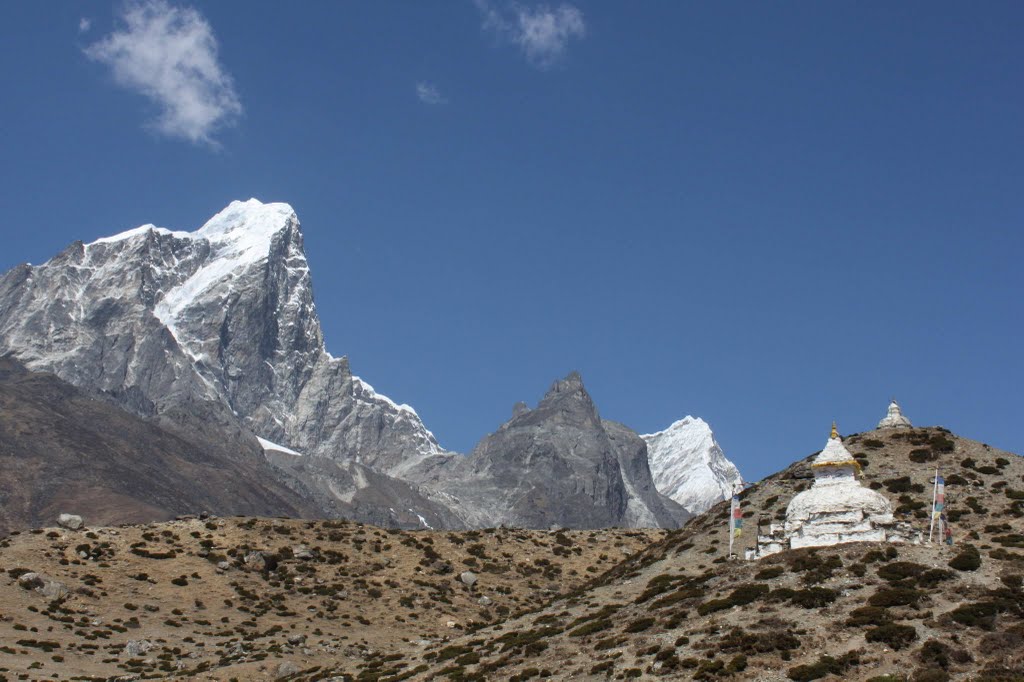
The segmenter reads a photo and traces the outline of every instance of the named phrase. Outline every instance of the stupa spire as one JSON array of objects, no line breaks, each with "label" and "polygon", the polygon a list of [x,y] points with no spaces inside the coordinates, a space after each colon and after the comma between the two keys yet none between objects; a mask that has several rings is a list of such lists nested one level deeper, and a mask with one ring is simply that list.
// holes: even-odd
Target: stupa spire
[{"label": "stupa spire", "polygon": [[831,430],[830,439],[836,439],[840,437],[837,430],[837,426],[835,420],[833,420]]}]

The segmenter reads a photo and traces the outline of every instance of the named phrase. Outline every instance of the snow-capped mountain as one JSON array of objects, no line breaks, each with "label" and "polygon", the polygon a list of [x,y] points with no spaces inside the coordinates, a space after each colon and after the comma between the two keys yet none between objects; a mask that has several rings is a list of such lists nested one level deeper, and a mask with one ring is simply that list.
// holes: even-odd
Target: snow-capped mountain
[{"label": "snow-capped mountain", "polygon": [[18,266],[0,281],[0,350],[11,352],[32,369],[52,371],[68,381],[122,396],[125,404],[143,412],[160,413],[173,406],[196,402],[220,404],[242,420],[256,435],[299,452],[361,462],[387,474],[444,452],[411,408],[393,402],[350,373],[347,358],[333,358],[325,349],[298,220],[290,205],[253,200],[232,203],[195,232],[178,232],[148,225],[86,244],[77,242],[43,266]]},{"label": "snow-capped mountain", "polygon": [[[253,200],[234,202],[195,231],[184,232],[146,225],[89,243],[75,242],[44,265],[20,265],[0,277],[0,357],[9,352],[31,370],[51,372],[72,385],[101,394],[124,409],[191,438],[198,447],[222,434],[274,470],[286,486],[325,515],[345,516],[383,525],[455,527],[509,524],[536,526],[678,526],[688,514],[654,487],[643,441],[626,427],[601,419],[577,374],[558,382],[535,410],[519,407],[512,419],[465,457],[444,451],[411,407],[393,401],[350,371],[348,358],[332,356],[325,347],[298,219],[290,205]],[[711,466],[695,461],[696,472],[684,471],[686,502],[698,508],[720,492],[719,480],[704,473]]]},{"label": "snow-capped mountain", "polygon": [[679,503],[691,513],[699,514],[731,495],[733,484],[742,479],[736,465],[727,459],[716,441],[709,425],[701,419],[687,416],[662,431],[640,436],[647,444],[651,472],[658,491]]}]

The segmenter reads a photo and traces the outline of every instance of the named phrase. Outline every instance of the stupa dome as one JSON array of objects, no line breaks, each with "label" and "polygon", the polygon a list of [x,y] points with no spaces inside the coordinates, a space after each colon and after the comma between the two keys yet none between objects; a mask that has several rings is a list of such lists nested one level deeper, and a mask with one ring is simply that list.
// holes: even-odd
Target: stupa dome
[{"label": "stupa dome", "polygon": [[900,407],[894,398],[890,403],[887,410],[887,414],[878,424],[877,428],[913,428],[909,419],[903,415]]},{"label": "stupa dome", "polygon": [[815,479],[811,488],[796,495],[787,508],[784,530],[792,548],[838,544],[846,542],[886,540],[886,534],[883,526],[894,523],[892,505],[885,496],[861,485],[856,476],[860,466],[843,444],[833,423],[832,433],[825,447],[811,464]]}]

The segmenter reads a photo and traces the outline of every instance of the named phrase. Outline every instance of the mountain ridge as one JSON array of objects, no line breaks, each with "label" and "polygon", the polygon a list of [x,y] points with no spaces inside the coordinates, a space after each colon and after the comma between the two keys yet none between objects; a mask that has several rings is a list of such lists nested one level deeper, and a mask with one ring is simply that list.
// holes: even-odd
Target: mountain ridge
[{"label": "mountain ridge", "polygon": [[[443,449],[412,407],[391,400],[351,371],[348,357],[328,353],[313,296],[313,286],[298,218],[291,205],[235,200],[192,233],[146,225],[88,243],[75,242],[41,266],[20,265],[0,277],[0,352],[12,353],[31,370],[50,372],[79,387],[101,391],[127,410],[148,419],[176,411],[231,429],[244,428],[277,447],[267,450],[286,485],[316,498],[320,510],[345,509],[359,496],[363,521],[400,525],[403,515],[461,527],[466,524],[524,523],[591,526],[601,523],[678,526],[686,517],[651,484],[645,444],[602,418],[577,373],[558,381],[533,410],[526,409],[480,442],[494,460],[487,466],[512,485],[523,485],[524,502],[507,498],[504,510],[469,489],[497,485],[469,460]],[[548,483],[524,467],[517,476],[497,465],[499,444],[514,459],[516,447],[539,444],[533,436],[548,438],[545,455],[560,473],[577,480],[580,508],[558,503],[560,515],[540,511],[538,506],[558,500],[567,488],[550,498]],[[579,437],[597,449],[581,456],[571,439]],[[382,498],[360,485],[371,478],[387,492]],[[476,497],[475,509],[458,509],[457,501]]]}]

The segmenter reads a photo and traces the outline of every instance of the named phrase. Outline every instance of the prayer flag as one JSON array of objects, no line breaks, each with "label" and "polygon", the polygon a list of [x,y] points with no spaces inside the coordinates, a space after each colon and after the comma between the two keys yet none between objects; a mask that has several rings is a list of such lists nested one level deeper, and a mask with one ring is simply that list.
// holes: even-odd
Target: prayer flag
[{"label": "prayer flag", "polygon": [[740,506],[740,501],[738,496],[733,496],[732,501],[731,524],[733,532],[733,537],[741,537],[743,520],[742,515],[742,510]]}]

